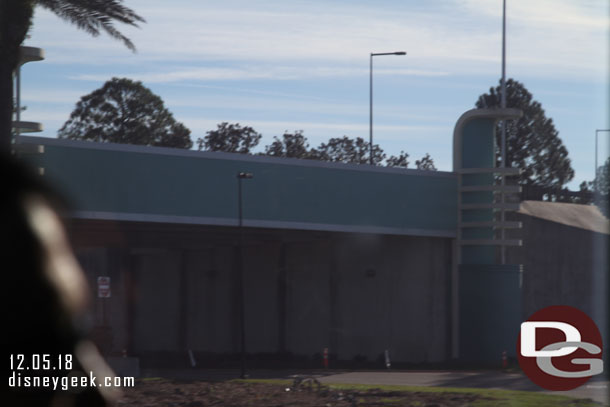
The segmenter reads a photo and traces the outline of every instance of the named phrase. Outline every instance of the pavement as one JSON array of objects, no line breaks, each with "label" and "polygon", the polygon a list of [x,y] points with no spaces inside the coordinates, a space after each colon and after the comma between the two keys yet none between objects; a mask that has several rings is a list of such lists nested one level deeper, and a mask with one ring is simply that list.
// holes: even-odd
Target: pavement
[{"label": "pavement", "polygon": [[[283,379],[289,379],[299,375],[316,377],[321,382],[327,384],[355,384],[388,385],[485,388],[495,389],[529,391],[563,395],[578,398],[591,399],[610,407],[609,389],[610,383],[606,378],[594,378],[579,388],[563,392],[555,392],[542,389],[533,383],[523,373],[507,373],[499,371],[352,371],[326,370],[248,370],[248,378]],[[240,370],[225,369],[143,369],[142,377],[163,377],[181,380],[226,380],[240,377]]]},{"label": "pavement", "polygon": [[463,387],[529,391],[542,392],[550,394],[559,394],[577,398],[588,398],[599,402],[605,405],[610,405],[609,392],[609,381],[602,379],[592,379],[584,385],[570,391],[560,392],[547,391],[534,384],[524,375],[520,373],[506,373],[495,371],[478,371],[474,372],[456,371],[401,371],[377,372],[350,372],[327,375],[318,380],[324,383],[351,383],[381,385],[396,385],[446,387]]}]

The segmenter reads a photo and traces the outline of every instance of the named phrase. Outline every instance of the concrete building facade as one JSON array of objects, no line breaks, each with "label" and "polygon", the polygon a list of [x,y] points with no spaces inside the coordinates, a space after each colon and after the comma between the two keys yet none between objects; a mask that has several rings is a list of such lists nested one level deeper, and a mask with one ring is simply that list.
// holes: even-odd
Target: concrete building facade
[{"label": "concrete building facade", "polygon": [[[111,298],[95,298],[92,325],[99,346],[108,355],[126,353],[152,364],[187,364],[189,350],[205,364],[234,360],[240,348],[238,248],[243,241],[246,347],[251,359],[316,361],[327,347],[333,360],[382,363],[385,349],[395,362],[409,364],[439,364],[464,357],[464,343],[476,342],[478,333],[464,327],[464,299],[476,305],[476,294],[486,289],[460,286],[458,233],[462,208],[458,211],[459,172],[408,170],[244,155],[20,137],[23,154],[73,205],[68,216],[68,228],[75,251],[90,281],[94,297],[98,277],[110,277]],[[539,211],[528,211],[526,202],[512,220],[524,224],[508,236],[525,244],[508,250],[508,263],[523,265],[523,273],[517,281],[516,296],[507,295],[500,306],[512,308],[511,322],[502,325],[507,344],[517,340],[518,323],[541,306],[553,304],[576,305],[603,325],[606,319],[607,277],[603,246],[608,238],[607,220],[588,206],[574,209],[577,219],[589,214],[596,230],[586,224],[569,225],[556,219],[544,219]],[[252,172],[255,178],[243,181],[243,229],[237,228],[237,172]],[[493,136],[493,117],[481,126],[470,128]],[[492,348],[482,362],[491,363],[500,358],[501,350]]]}]

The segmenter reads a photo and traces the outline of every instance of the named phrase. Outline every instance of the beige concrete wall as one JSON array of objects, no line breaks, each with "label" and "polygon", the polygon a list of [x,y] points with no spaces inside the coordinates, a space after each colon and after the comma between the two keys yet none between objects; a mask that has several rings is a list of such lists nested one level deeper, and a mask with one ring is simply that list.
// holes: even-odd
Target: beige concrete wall
[{"label": "beige concrete wall", "polygon": [[[247,347],[248,353],[273,353],[286,352],[310,358],[327,348],[341,360],[350,360],[359,355],[369,361],[375,361],[389,348],[394,361],[409,362],[434,362],[448,360],[450,316],[449,291],[450,263],[450,240],[439,238],[264,231],[263,235],[246,235],[244,253]],[[109,248],[79,247],[77,252],[93,284],[97,275],[110,274],[113,279],[113,298],[95,301],[105,303],[107,323],[112,327],[112,350],[115,354],[126,347],[134,354],[155,352],[184,354],[189,348],[196,352],[224,354],[239,352],[239,335],[236,275],[236,234],[230,231],[223,239],[214,239],[217,234],[201,229],[191,233],[180,233],[157,227],[155,231],[129,230],[130,225],[124,232],[124,241]],[[97,235],[95,242],[104,241]]]},{"label": "beige concrete wall", "polygon": [[[288,352],[310,358],[326,347],[341,360],[350,360],[359,355],[373,362],[388,348],[394,361],[417,363],[445,361],[449,359],[451,311],[450,290],[451,240],[438,238],[263,230],[248,230],[245,240],[246,324],[248,353],[273,353]],[[96,276],[107,275],[112,278],[112,299],[93,299],[92,326],[111,326],[111,344],[106,344],[107,352],[119,354],[124,348],[137,355],[152,352],[178,354],[184,361],[187,348],[201,353],[236,354],[239,350],[239,327],[235,260],[238,235],[234,229],[124,223],[94,225],[85,222],[70,226],[79,258],[94,290]],[[524,246],[508,250],[508,262],[524,264],[523,293],[523,318],[543,307],[556,304],[572,305],[588,313],[604,331],[607,315],[607,265],[602,247],[607,247],[607,236],[525,215],[515,215],[524,223],[523,229],[512,232],[524,240]]]},{"label": "beige concrete wall", "polygon": [[523,239],[523,246],[511,248],[507,251],[507,258],[510,263],[523,264],[523,317],[525,318],[540,309],[552,305],[569,305],[580,309],[603,324],[605,315],[600,315],[600,310],[608,308],[604,300],[607,300],[607,251],[608,235],[598,233],[534,217],[518,214],[511,214],[511,217],[523,223],[523,229],[511,231],[511,235]]}]

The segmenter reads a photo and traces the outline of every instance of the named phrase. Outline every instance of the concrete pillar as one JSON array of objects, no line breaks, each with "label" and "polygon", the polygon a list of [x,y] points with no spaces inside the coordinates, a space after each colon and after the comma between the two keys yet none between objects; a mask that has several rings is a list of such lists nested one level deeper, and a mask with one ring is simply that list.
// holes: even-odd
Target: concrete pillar
[{"label": "concrete pillar", "polygon": [[521,293],[522,265],[496,264],[496,247],[512,244],[520,245],[521,241],[509,241],[495,238],[493,230],[509,227],[505,221],[495,221],[494,210],[518,209],[518,204],[508,204],[494,201],[494,191],[499,190],[503,194],[519,187],[496,186],[495,177],[518,173],[518,169],[496,167],[495,127],[498,120],[520,117],[521,112],[515,109],[479,109],[466,112],[457,122],[454,134],[454,169],[458,174],[458,264],[457,268],[458,282],[459,358],[466,362],[498,364],[504,350],[511,356],[515,356],[515,345],[521,319]]}]

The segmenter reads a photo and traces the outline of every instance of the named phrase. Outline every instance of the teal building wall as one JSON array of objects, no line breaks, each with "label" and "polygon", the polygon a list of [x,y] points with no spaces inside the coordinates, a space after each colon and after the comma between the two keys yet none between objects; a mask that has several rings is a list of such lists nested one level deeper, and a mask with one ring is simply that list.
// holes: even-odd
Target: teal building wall
[{"label": "teal building wall", "polygon": [[254,173],[254,179],[243,181],[244,213],[244,227],[260,227],[450,237],[456,236],[456,176],[451,172],[385,168],[248,155],[189,151],[177,149],[105,144],[34,137],[21,137],[21,143],[44,146],[44,153],[27,154],[26,158],[44,169],[44,176],[62,192],[73,205],[76,218],[106,219],[233,226],[237,225],[237,172],[244,171]]},{"label": "teal building wall", "polygon": [[[493,202],[493,191],[460,192],[460,186],[493,185],[493,173],[460,173],[460,169],[491,168],[495,166],[495,124],[502,112],[472,111],[466,113],[455,126],[459,141],[454,140],[454,156],[459,157],[458,166],[451,172],[389,168],[259,156],[125,145],[104,144],[34,137],[21,137],[25,158],[44,170],[44,177],[62,193],[72,205],[72,217],[88,220],[110,220],[154,223],[223,226],[237,227],[237,173],[242,172],[254,173],[254,179],[243,180],[244,224],[246,228],[260,228],[397,235],[445,238],[438,250],[445,257],[447,239],[491,240],[494,236],[493,227],[459,228],[460,222],[489,222],[494,220],[493,208],[461,210],[459,204],[488,204]],[[433,326],[454,326],[453,346],[461,360],[480,362],[497,362],[505,349],[512,355],[521,315],[521,267],[517,265],[498,265],[495,261],[495,247],[491,245],[458,245],[454,281],[443,279],[429,292],[443,297],[457,309],[457,318],[449,318],[450,311]],[[420,260],[436,254],[423,253],[407,260],[404,266],[405,276],[413,276],[416,270],[426,272],[428,266],[413,266]],[[413,304],[422,303],[423,298],[411,297]],[[440,266],[438,276],[444,276]],[[413,283],[405,280],[406,287]],[[417,305],[411,311],[417,313]]]}]

